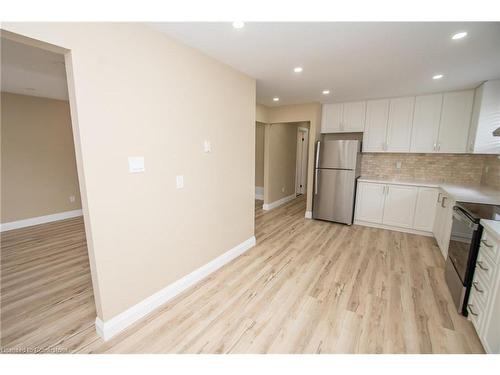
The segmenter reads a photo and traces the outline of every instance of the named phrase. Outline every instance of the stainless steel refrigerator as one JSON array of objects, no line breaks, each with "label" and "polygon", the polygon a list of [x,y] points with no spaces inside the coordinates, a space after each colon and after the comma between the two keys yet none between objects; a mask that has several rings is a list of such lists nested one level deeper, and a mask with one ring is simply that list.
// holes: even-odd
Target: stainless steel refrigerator
[{"label": "stainless steel refrigerator", "polygon": [[356,181],[360,174],[360,159],[361,142],[357,140],[340,140],[336,141],[318,141],[316,145],[314,183],[313,210],[312,214],[314,219],[318,219],[343,223],[351,225],[353,221],[354,207],[356,188]]}]

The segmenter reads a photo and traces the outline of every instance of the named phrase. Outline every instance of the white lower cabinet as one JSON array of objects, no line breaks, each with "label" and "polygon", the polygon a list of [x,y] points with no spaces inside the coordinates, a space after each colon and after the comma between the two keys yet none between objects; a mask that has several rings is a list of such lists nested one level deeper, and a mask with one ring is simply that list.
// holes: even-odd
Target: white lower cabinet
[{"label": "white lower cabinet", "polygon": [[416,199],[417,199],[417,187],[412,186],[392,185],[387,185],[386,190],[386,194],[384,208],[384,213],[382,223],[386,225],[412,229],[414,216]]},{"label": "white lower cabinet", "polygon": [[438,190],[436,188],[420,187],[418,189],[417,200],[414,217],[413,224],[413,228],[419,230],[430,232],[432,232],[434,225],[437,206],[436,206],[438,194]]},{"label": "white lower cabinet", "polygon": [[432,231],[439,247],[444,258],[447,259],[448,247],[451,233],[452,219],[452,215],[453,207],[455,203],[453,199],[448,195],[441,191],[439,191],[437,199],[437,203],[434,222]]},{"label": "white lower cabinet", "polygon": [[367,224],[371,223],[383,227],[405,230],[424,232],[430,235],[432,232],[432,224],[434,220],[438,192],[438,188],[426,187],[419,187],[411,185],[375,183],[369,182],[359,182],[356,202],[355,219],[355,223],[360,224]]},{"label": "white lower cabinet", "polygon": [[358,220],[376,223],[381,223],[383,218],[384,206],[384,202],[386,186],[385,184],[371,183],[359,183],[357,192],[356,215]]},{"label": "white lower cabinet", "polygon": [[468,302],[468,306],[469,318],[472,322],[487,353],[500,354],[500,245],[500,234],[496,234],[485,228],[482,235],[478,258],[474,274],[473,285]]}]

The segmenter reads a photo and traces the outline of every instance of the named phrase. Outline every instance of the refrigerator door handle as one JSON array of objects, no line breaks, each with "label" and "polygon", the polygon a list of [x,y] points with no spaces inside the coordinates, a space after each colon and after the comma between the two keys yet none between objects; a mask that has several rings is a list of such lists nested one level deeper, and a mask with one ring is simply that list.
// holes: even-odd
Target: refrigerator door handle
[{"label": "refrigerator door handle", "polygon": [[318,193],[318,176],[319,170],[317,169],[315,169],[315,180],[314,182],[315,190],[314,194],[317,195]]},{"label": "refrigerator door handle", "polygon": [[315,168],[318,168],[319,166],[319,157],[320,153],[321,141],[317,141],[316,155],[316,159]]}]

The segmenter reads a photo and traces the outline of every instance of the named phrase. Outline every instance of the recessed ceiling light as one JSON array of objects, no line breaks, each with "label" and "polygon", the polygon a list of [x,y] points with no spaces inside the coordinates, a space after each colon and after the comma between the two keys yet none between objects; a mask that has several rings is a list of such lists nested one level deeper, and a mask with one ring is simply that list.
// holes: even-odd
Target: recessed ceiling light
[{"label": "recessed ceiling light", "polygon": [[322,93],[324,95],[328,95],[330,92],[330,90],[323,90]]},{"label": "recessed ceiling light", "polygon": [[443,74],[437,74],[436,76],[435,74],[432,78],[435,80],[437,80],[443,78]]},{"label": "recessed ceiling light", "polygon": [[245,22],[239,21],[234,21],[232,24],[233,28],[238,29],[239,29],[243,28],[245,24],[243,23]]},{"label": "recessed ceiling light", "polygon": [[294,70],[295,73],[299,73],[303,71],[303,68],[301,67],[295,67]]},{"label": "recessed ceiling light", "polygon": [[459,32],[455,34],[452,37],[453,40],[461,39],[467,36],[467,32]]},{"label": "recessed ceiling light", "polygon": [[275,97],[274,96],[273,101],[278,102],[279,101],[279,97]]}]

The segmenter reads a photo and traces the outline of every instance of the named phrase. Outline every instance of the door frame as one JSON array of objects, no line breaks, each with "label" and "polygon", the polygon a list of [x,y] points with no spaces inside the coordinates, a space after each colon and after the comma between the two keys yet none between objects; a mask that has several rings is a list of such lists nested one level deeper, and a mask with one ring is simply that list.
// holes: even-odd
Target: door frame
[{"label": "door frame", "polygon": [[[295,186],[295,194],[306,194],[307,190],[307,176],[308,158],[309,136],[309,129],[304,127],[299,126],[297,129],[296,161]],[[302,177],[303,185],[304,186],[300,187],[299,174]],[[303,137],[299,142],[299,137],[300,133],[303,133]]]}]

